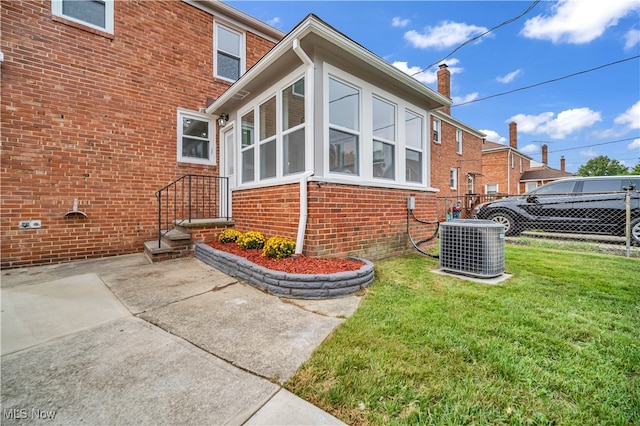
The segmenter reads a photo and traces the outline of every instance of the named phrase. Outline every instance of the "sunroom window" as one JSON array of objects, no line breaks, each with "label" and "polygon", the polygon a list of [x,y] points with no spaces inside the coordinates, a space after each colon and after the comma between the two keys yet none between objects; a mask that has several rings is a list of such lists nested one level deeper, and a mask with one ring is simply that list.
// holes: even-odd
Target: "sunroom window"
[{"label": "sunroom window", "polygon": [[282,107],[283,153],[283,175],[291,174],[301,172],[305,170],[305,111],[304,78],[299,80],[284,90],[282,94]]},{"label": "sunroom window", "polygon": [[252,111],[241,117],[241,147],[242,169],[242,181],[243,183],[255,181],[255,153],[254,130],[254,112]]},{"label": "sunroom window", "polygon": [[359,143],[360,125],[359,120],[360,94],[359,90],[330,77],[329,82],[329,159],[331,172],[359,175]]},{"label": "sunroom window", "polygon": [[373,130],[373,177],[391,179],[395,179],[396,125],[396,109],[395,105],[373,96],[372,120]]},{"label": "sunroom window", "polygon": [[259,147],[260,157],[260,180],[277,176],[276,175],[276,97],[274,96],[260,106],[259,109],[260,125],[259,123],[260,135]]},{"label": "sunroom window", "polygon": [[405,152],[406,156],[406,182],[422,183],[423,157],[423,117],[408,110],[405,113],[405,137],[406,148]]}]

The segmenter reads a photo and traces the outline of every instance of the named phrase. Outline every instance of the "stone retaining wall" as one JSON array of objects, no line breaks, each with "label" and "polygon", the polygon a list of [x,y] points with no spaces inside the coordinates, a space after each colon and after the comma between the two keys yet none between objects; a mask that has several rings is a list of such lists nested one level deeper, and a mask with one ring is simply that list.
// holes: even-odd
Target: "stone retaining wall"
[{"label": "stone retaining wall", "polygon": [[251,285],[276,296],[292,298],[309,299],[323,299],[340,297],[352,294],[370,285],[374,279],[374,264],[366,259],[355,258],[365,263],[359,270],[329,274],[292,274],[271,270],[255,264],[244,258],[223,251],[217,250],[204,243],[197,243],[195,247],[195,257],[200,260],[226,274],[247,282]]}]

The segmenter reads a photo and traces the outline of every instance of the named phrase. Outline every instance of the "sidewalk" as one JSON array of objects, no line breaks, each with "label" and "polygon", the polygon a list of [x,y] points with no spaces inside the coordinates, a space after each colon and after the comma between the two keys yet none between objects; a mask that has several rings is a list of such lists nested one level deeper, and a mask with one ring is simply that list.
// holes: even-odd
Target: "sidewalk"
[{"label": "sidewalk", "polygon": [[2,379],[2,424],[82,424],[295,425],[344,424],[335,418],[285,390],[282,386],[338,324],[354,312],[360,301],[359,296],[321,301],[285,300],[265,294],[194,259],[183,259],[150,265],[143,255],[130,255],[67,264],[2,271],[1,359]]}]

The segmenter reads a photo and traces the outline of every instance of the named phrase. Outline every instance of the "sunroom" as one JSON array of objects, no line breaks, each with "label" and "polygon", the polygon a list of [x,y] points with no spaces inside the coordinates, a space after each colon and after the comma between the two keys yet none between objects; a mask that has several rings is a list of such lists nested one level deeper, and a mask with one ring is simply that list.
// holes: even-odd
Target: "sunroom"
[{"label": "sunroom", "polygon": [[357,255],[379,258],[403,251],[406,247],[406,197],[415,196],[428,214],[435,190],[430,183],[429,133],[430,111],[449,104],[450,100],[405,74],[328,25],[314,15],[309,15],[263,58],[205,110],[218,118],[220,167],[221,174],[230,178],[233,220],[240,230],[258,230],[269,236],[277,235],[297,238],[299,253],[324,256]]}]

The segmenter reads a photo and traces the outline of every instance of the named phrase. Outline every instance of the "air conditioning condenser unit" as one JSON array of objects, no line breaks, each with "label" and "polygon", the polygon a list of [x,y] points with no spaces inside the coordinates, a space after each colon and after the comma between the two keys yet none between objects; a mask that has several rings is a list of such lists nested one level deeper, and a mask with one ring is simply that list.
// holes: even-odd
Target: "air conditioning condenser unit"
[{"label": "air conditioning condenser unit", "polygon": [[439,238],[440,244],[440,269],[448,272],[482,278],[491,278],[496,277],[504,273],[504,229],[502,225],[489,220],[462,219],[440,223],[440,234]]}]

